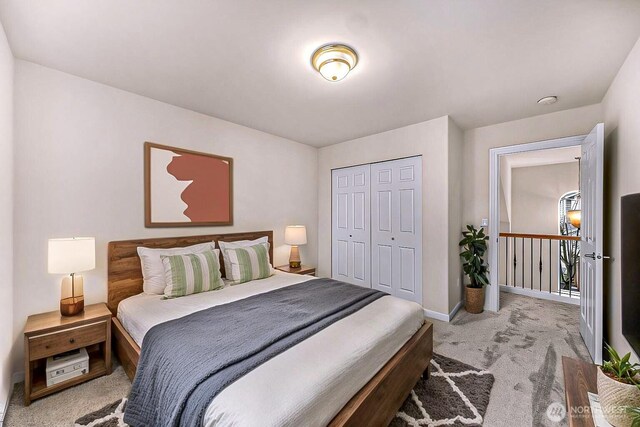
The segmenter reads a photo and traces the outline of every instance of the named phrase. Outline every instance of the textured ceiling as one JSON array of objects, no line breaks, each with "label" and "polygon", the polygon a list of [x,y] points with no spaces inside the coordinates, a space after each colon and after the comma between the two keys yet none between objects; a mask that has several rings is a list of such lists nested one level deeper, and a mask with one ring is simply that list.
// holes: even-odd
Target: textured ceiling
[{"label": "textured ceiling", "polygon": [[[328,145],[449,114],[464,129],[600,102],[604,93],[640,34],[640,0],[468,0],[370,1],[328,0],[319,1],[103,0],[67,0],[45,1],[3,0],[0,4],[0,16],[16,57],[159,100],[315,146]],[[361,61],[346,79],[337,83],[326,82],[309,64],[314,49],[328,42],[344,42],[357,49]],[[561,101],[551,106],[538,106],[535,101],[548,94],[558,95]]]}]

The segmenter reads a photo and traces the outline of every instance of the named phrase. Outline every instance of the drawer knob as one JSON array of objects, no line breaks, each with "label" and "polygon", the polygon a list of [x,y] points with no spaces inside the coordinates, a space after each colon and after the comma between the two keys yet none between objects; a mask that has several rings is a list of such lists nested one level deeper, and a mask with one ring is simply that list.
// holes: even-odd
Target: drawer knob
[{"label": "drawer knob", "polygon": [[74,338],[70,338],[69,341],[71,344],[75,343],[75,339]]}]

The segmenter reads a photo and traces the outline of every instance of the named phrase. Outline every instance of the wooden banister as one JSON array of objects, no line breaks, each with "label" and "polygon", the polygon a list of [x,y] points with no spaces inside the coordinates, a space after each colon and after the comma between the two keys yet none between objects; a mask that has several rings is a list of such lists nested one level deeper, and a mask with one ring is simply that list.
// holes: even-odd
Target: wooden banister
[{"label": "wooden banister", "polygon": [[555,235],[541,234],[514,233],[501,232],[499,235],[501,237],[505,237],[522,238],[531,239],[552,240],[579,241],[582,239],[578,236]]}]

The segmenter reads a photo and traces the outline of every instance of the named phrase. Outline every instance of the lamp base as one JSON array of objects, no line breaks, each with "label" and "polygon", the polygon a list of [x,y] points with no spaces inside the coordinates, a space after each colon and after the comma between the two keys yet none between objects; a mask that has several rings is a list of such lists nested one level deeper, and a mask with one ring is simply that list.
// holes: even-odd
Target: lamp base
[{"label": "lamp base", "polygon": [[62,316],[73,316],[83,312],[84,308],[84,296],[74,297],[65,298],[60,300],[60,311]]},{"label": "lamp base", "polygon": [[289,263],[290,268],[300,268],[301,266],[301,260],[300,258],[298,246],[292,246],[291,249]]}]

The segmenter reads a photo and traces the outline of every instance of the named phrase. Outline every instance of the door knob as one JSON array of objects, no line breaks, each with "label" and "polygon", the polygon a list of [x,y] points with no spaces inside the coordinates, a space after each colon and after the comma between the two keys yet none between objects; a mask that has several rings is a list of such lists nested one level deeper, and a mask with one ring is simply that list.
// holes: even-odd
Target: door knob
[{"label": "door knob", "polygon": [[596,255],[595,252],[590,254],[584,254],[585,258],[589,258],[594,260],[596,259]]},{"label": "door knob", "polygon": [[395,237],[392,237],[391,239],[392,241],[395,240]]},{"label": "door knob", "polygon": [[352,236],[353,235],[349,235],[350,239]]},{"label": "door knob", "polygon": [[608,259],[612,258],[609,256],[599,255],[598,254],[597,259]]}]

